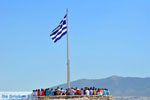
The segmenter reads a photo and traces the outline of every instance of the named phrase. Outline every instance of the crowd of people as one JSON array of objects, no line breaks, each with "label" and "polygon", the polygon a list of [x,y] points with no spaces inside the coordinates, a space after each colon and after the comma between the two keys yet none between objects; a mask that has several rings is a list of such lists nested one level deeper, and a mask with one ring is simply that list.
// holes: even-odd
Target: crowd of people
[{"label": "crowd of people", "polygon": [[88,95],[86,96],[93,95],[100,95],[98,96],[106,95],[110,95],[110,91],[109,90],[105,88],[106,89],[102,88],[97,88],[93,87],[87,88],[89,87],[82,88],[80,89],[76,87],[77,88],[70,88],[72,89],[69,88],[65,90],[62,88],[57,87],[57,88],[53,90],[53,88],[41,89],[33,90],[33,91],[32,95],[35,96],[50,96],[65,95]]}]

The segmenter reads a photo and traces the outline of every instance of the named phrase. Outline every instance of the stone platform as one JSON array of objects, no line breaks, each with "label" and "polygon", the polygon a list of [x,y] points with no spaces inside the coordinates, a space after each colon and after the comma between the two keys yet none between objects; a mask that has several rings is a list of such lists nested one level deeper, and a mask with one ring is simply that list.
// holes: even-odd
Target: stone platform
[{"label": "stone platform", "polygon": [[48,97],[39,97],[36,99],[32,99],[35,100],[113,100],[112,97],[113,96],[52,96]]}]

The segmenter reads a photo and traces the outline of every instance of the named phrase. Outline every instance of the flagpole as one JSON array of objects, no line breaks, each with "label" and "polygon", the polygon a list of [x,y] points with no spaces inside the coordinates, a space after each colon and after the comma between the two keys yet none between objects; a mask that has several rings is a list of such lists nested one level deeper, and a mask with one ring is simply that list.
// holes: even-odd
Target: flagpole
[{"label": "flagpole", "polygon": [[67,20],[67,88],[70,88],[70,69],[69,56],[69,46],[68,33],[68,8],[66,8]]}]

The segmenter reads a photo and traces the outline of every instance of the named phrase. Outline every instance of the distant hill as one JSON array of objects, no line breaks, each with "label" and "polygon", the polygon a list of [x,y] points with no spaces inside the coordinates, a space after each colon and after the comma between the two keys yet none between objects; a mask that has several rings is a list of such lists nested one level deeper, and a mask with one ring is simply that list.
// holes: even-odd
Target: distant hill
[{"label": "distant hill", "polygon": [[[75,81],[71,82],[71,87],[80,87],[78,88],[85,87],[89,87],[93,86],[101,88],[108,88],[113,96],[150,96],[150,78],[145,78],[129,77],[122,77],[116,76],[112,76],[104,79],[82,79]],[[57,86],[61,87],[66,88],[67,85],[65,84],[62,84]]]}]

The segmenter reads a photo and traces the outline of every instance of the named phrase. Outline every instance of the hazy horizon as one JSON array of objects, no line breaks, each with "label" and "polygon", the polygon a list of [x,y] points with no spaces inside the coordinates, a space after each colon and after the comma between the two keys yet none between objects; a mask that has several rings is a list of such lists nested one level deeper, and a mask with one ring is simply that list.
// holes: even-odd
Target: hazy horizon
[{"label": "hazy horizon", "polygon": [[[15,90],[6,90],[2,91],[0,88],[0,92],[11,92],[14,91],[13,92],[17,91],[15,92],[20,91],[30,91],[30,92],[35,89],[39,89],[44,88],[42,89],[47,88],[49,88],[58,86],[64,84],[66,84],[67,87],[67,83],[66,82],[64,83],[60,83],[56,84],[53,86],[46,87],[42,87],[38,88],[39,87],[35,88],[31,88],[27,90],[24,88],[20,89],[22,90],[13,89]],[[95,79],[91,79],[85,78],[87,79],[84,78],[71,81],[72,82],[78,81],[81,80],[85,80],[83,79],[88,80],[97,80],[101,79],[114,78],[120,77],[121,78],[142,78],[142,79],[146,78],[150,78],[150,77],[128,77],[130,76],[126,77],[115,75],[113,75],[108,77]]]}]

